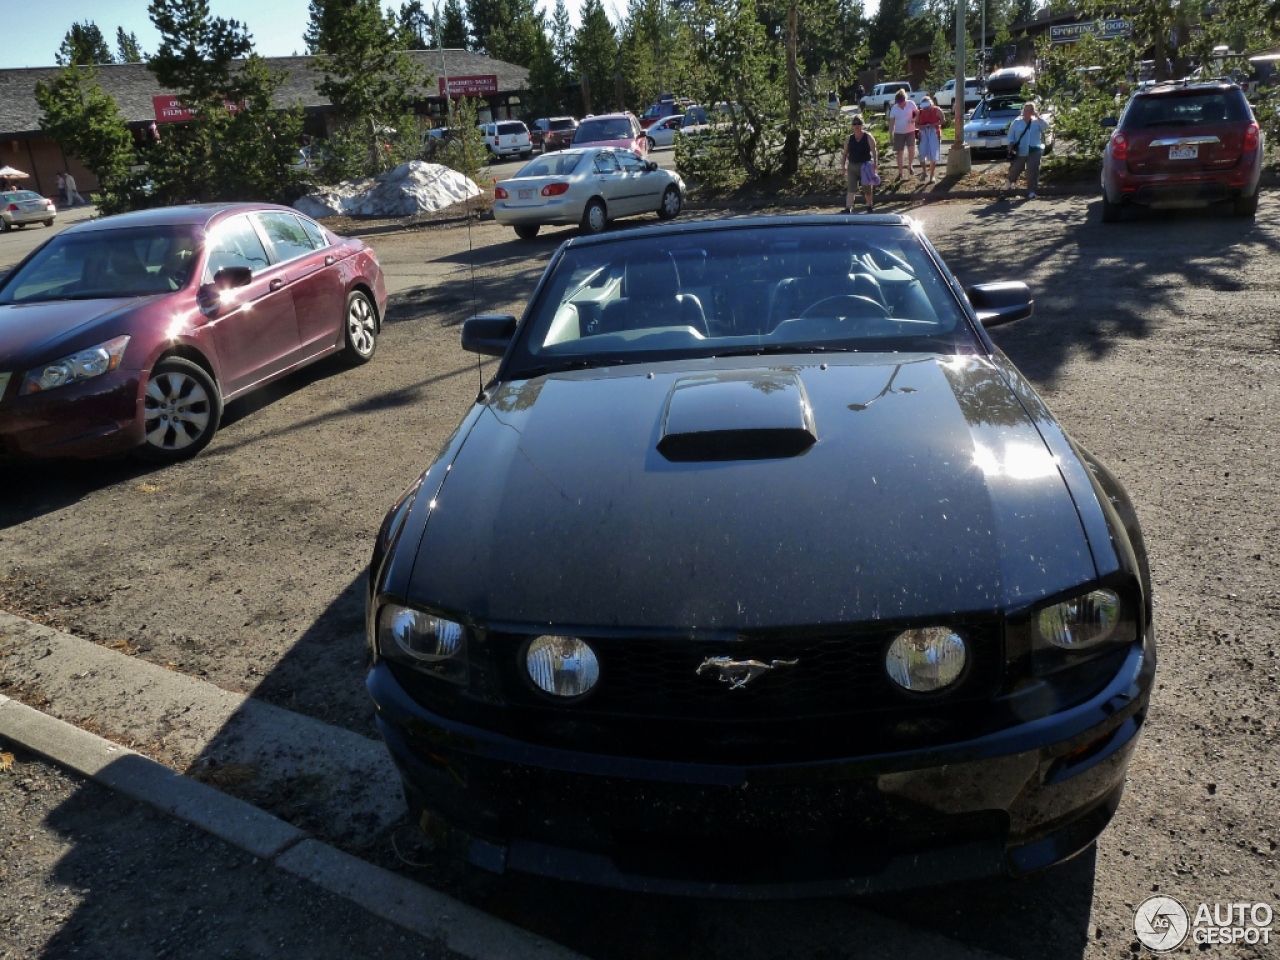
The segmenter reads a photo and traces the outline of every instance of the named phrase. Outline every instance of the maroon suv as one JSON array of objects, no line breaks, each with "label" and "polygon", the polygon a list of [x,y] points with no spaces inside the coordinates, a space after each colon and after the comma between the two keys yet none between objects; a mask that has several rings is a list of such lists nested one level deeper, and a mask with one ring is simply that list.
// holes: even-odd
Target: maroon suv
[{"label": "maroon suv", "polygon": [[1184,207],[1232,201],[1236,215],[1252,217],[1257,209],[1264,140],[1242,89],[1228,82],[1159,84],[1136,94],[1128,103],[1104,151],[1102,178],[1104,222],[1117,222],[1125,206]]}]

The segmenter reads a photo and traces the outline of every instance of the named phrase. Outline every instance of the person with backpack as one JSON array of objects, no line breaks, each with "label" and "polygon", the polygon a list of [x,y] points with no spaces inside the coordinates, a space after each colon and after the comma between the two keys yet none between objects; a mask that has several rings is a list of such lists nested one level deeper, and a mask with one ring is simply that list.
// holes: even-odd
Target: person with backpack
[{"label": "person with backpack", "polygon": [[1024,168],[1027,174],[1028,190],[1027,199],[1035,199],[1037,194],[1039,170],[1044,148],[1044,134],[1048,129],[1048,122],[1040,116],[1032,102],[1023,104],[1021,116],[1009,126],[1007,138],[1010,167],[1005,186],[1006,191],[1012,191]]},{"label": "person with backpack", "polygon": [[845,213],[851,213],[859,189],[863,191],[867,213],[874,212],[874,186],[880,182],[876,170],[876,147],[874,137],[863,130],[863,120],[861,116],[855,116],[852,121],[852,133],[846,140],[842,156],[842,172],[846,177],[847,187]]}]

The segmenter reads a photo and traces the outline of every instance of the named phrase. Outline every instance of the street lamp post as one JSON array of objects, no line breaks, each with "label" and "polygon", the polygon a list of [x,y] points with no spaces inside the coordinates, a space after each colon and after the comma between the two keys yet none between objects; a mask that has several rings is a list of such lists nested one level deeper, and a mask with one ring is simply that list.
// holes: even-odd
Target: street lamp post
[{"label": "street lamp post", "polygon": [[946,171],[947,177],[960,177],[971,171],[971,158],[969,149],[964,141],[965,91],[966,58],[965,9],[966,0],[956,0],[956,37],[955,58],[956,66],[955,97],[953,103],[955,118],[955,138],[952,146],[948,152]]}]

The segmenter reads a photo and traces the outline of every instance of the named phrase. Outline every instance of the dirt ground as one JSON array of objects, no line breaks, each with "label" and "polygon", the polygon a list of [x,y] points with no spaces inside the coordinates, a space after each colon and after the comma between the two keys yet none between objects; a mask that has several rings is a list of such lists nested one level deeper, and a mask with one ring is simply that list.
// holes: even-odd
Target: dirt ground
[{"label": "dirt ground", "polygon": [[[1214,211],[1148,215],[1103,228],[1094,198],[937,202],[913,210],[962,282],[1025,279],[1038,298],[1035,317],[993,333],[1074,436],[1113,468],[1135,499],[1153,561],[1160,660],[1158,687],[1120,812],[1093,854],[1022,883],[998,882],[865,902],[873,910],[1011,958],[1128,957],[1140,952],[1133,933],[1133,908],[1156,890],[1189,904],[1267,901],[1280,913],[1279,712],[1276,702],[1280,616],[1275,419],[1279,411],[1280,201],[1266,196],[1255,223]],[[363,689],[363,574],[374,532],[386,507],[431,459],[477,392],[481,373],[459,346],[457,324],[471,312],[519,311],[566,230],[552,230],[528,244],[492,222],[369,236],[387,273],[393,300],[375,360],[356,370],[329,362],[229,406],[223,429],[202,457],[159,472],[127,462],[7,465],[0,474],[0,607],[111,645],[127,641],[142,657],[373,736],[371,710]],[[597,957],[863,956],[846,938],[839,902],[739,908],[582,892],[572,886],[477,878],[434,861],[414,874]],[[1280,956],[1280,921],[1268,947],[1211,947],[1212,957]],[[608,912],[611,921],[575,922],[573,903]],[[0,270],[12,261],[0,242]]]}]

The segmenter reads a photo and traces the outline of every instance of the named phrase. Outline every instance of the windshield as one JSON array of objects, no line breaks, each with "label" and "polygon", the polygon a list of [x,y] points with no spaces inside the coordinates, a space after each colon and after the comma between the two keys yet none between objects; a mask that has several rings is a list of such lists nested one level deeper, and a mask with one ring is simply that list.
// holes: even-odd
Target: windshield
[{"label": "windshield", "polygon": [[562,131],[574,128],[575,122],[572,118],[565,118],[563,119],[554,119],[550,121],[549,129],[552,131]]},{"label": "windshield", "polygon": [[971,352],[979,347],[953,292],[910,227],[833,225],[749,228],[649,237],[565,250],[524,324],[508,373],[514,380],[574,367],[710,356],[869,351]]},{"label": "windshield", "polygon": [[1026,99],[1019,97],[999,97],[986,99],[975,108],[972,119],[981,119],[997,117],[1002,118],[1018,116]]},{"label": "windshield", "polygon": [[583,155],[579,153],[569,154],[561,154],[557,153],[540,158],[528,164],[517,173],[516,178],[525,178],[559,176],[566,176],[572,173],[578,165]]},{"label": "windshield", "polygon": [[194,226],[186,225],[164,225],[64,234],[53,239],[29,261],[9,276],[0,289],[0,303],[11,304],[73,299],[123,298],[168,293],[181,289],[189,279],[197,248]]},{"label": "windshield", "polygon": [[40,200],[44,198],[40,195],[32,191],[23,190],[14,192],[5,192],[4,196],[6,200],[15,201],[25,201]]},{"label": "windshield", "polygon": [[1139,97],[1133,101],[1124,119],[1125,129],[1137,129],[1168,126],[1173,127],[1212,125],[1225,122],[1249,122],[1252,118],[1245,96],[1238,91],[1223,91],[1211,90],[1179,92],[1175,95],[1162,95]]},{"label": "windshield", "polygon": [[614,118],[612,119],[596,119],[584,121],[578,128],[574,138],[575,143],[622,140],[631,140],[633,135],[630,122],[625,118]]}]

